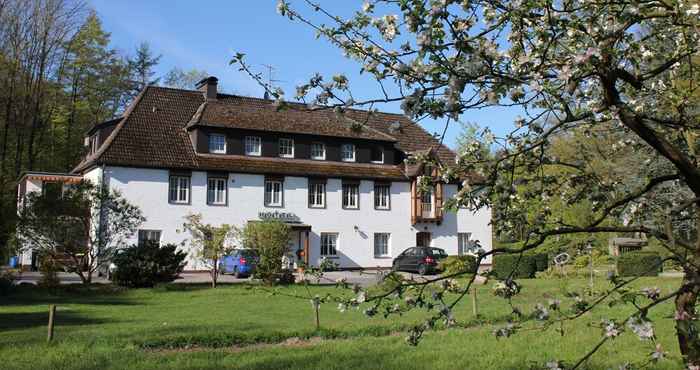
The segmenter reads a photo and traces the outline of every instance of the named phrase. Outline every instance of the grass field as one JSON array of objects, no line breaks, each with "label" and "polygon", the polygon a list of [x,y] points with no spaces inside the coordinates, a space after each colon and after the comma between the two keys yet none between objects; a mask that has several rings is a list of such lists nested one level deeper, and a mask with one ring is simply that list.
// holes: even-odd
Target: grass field
[{"label": "grass field", "polygon": [[[321,309],[322,332],[315,332],[311,305],[308,301],[277,295],[271,295],[239,285],[223,286],[214,290],[203,286],[169,286],[153,289],[119,290],[107,287],[75,287],[51,294],[38,288],[22,287],[9,297],[0,297],[0,369],[11,369],[233,369],[526,369],[533,363],[556,359],[572,362],[587,352],[601,337],[601,328],[589,326],[603,318],[623,318],[631,312],[629,308],[605,307],[563,326],[567,335],[561,336],[554,331],[525,330],[508,339],[496,339],[492,332],[495,327],[502,324],[510,309],[502,299],[494,297],[489,284],[479,288],[479,308],[484,324],[476,325],[468,299],[459,305],[455,316],[461,327],[429,332],[418,347],[405,344],[403,330],[427,316],[426,311],[415,311],[401,317],[366,317],[359,311],[338,312],[335,304],[324,304]],[[586,365],[591,369],[618,368],[624,361],[642,361],[653,349],[652,343],[640,341],[633,333],[625,333],[604,346]],[[671,303],[666,303],[651,312],[658,340],[669,353],[669,358],[652,368],[671,369],[682,368],[674,335]],[[557,293],[564,289],[577,289],[585,284],[585,280],[570,280],[564,288],[561,280],[522,280],[523,290],[513,303],[525,312],[530,312],[537,302],[546,302],[546,292]],[[54,343],[45,344],[48,304],[58,304]],[[666,294],[680,283],[676,279],[644,278],[634,287],[659,286]],[[320,294],[337,292],[334,287],[316,287],[314,291]],[[300,287],[287,287],[284,292],[300,291]],[[600,280],[600,290],[607,284]]]}]

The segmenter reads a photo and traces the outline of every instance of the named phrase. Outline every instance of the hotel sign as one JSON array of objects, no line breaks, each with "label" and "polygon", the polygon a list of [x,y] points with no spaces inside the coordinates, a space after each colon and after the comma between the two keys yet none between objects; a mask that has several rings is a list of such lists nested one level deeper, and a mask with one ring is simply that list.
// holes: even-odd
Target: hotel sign
[{"label": "hotel sign", "polygon": [[261,220],[276,220],[286,222],[299,222],[299,218],[296,214],[289,212],[284,212],[274,211],[272,212],[259,212],[258,215]]}]

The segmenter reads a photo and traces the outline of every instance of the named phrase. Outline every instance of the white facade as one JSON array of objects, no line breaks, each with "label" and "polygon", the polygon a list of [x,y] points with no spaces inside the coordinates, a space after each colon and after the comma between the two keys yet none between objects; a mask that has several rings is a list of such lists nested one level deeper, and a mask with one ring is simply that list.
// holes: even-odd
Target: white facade
[{"label": "white facade", "polygon": [[[169,171],[164,169],[129,168],[108,166],[104,170],[104,181],[141,209],[146,219],[140,228],[146,230],[161,230],[161,243],[172,243],[179,244],[188,238],[188,234],[181,231],[185,216],[189,213],[201,213],[205,223],[242,226],[250,220],[259,220],[259,212],[272,212],[276,211],[294,214],[301,223],[312,226],[309,235],[309,263],[316,265],[320,259],[320,233],[338,233],[336,262],[343,268],[356,268],[389,267],[395,257],[405,249],[416,245],[416,232],[431,232],[431,246],[441,248],[451,255],[458,254],[458,233],[471,233],[470,240],[478,240],[485,250],[491,250],[491,210],[481,210],[475,213],[463,208],[457,213],[445,212],[441,223],[420,223],[414,226],[410,221],[410,182],[391,182],[391,210],[378,210],[374,208],[374,183],[370,180],[362,180],[360,184],[360,208],[355,210],[343,209],[341,205],[341,179],[328,178],[326,186],[326,208],[308,208],[308,178],[288,176],[284,177],[283,207],[265,207],[264,202],[264,175],[232,173],[227,176],[228,200],[225,206],[208,205],[206,201],[207,191],[207,172],[193,171],[191,175],[191,198],[189,204],[173,204],[168,202]],[[389,257],[374,257],[374,233],[390,233]],[[186,270],[205,269],[203,265],[189,254]],[[304,233],[293,235],[291,249],[295,250],[303,243]],[[85,177],[95,181],[100,181],[102,169],[98,168],[87,173]],[[445,198],[452,196],[457,190],[456,185],[446,185]],[[137,243],[137,236],[133,235],[132,243]]]}]

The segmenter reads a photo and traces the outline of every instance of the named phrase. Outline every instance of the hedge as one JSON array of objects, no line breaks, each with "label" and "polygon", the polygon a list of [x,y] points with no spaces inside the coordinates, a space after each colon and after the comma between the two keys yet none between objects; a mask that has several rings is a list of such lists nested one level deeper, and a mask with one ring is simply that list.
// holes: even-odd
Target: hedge
[{"label": "hedge", "polygon": [[469,255],[461,255],[459,256],[449,256],[443,260],[440,261],[439,268],[445,275],[450,275],[455,274],[461,272],[476,272],[476,257]]},{"label": "hedge", "polygon": [[537,271],[545,271],[548,267],[548,255],[545,253],[530,253],[521,255],[519,254],[502,254],[494,256],[493,261],[492,273],[499,279],[504,279],[508,277],[515,268],[516,270],[513,276],[515,278],[534,278]]},{"label": "hedge", "polygon": [[617,259],[617,273],[621,276],[657,276],[662,268],[662,258],[658,253],[650,252],[630,252],[620,255]]}]

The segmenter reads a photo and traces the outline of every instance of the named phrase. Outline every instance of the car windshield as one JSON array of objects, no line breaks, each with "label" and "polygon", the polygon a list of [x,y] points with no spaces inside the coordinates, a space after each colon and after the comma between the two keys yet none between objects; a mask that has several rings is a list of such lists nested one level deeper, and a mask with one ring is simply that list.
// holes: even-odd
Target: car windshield
[{"label": "car windshield", "polygon": [[447,256],[446,252],[442,249],[438,248],[430,248],[431,254],[435,256],[444,257],[446,257]]}]

